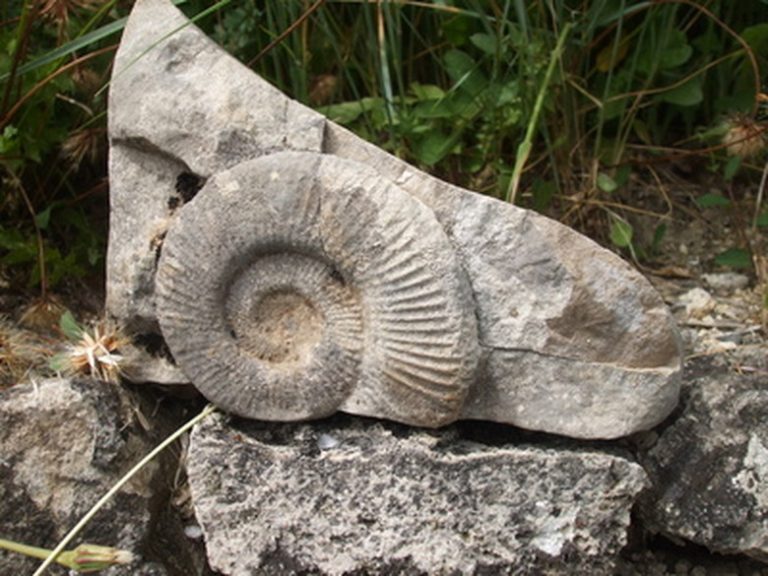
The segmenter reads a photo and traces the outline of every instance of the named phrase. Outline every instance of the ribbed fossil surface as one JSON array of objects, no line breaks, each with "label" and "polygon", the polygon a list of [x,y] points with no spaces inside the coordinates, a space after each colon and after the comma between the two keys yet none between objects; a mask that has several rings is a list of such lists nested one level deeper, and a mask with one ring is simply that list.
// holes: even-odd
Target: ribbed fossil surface
[{"label": "ribbed fossil surface", "polygon": [[250,161],[215,175],[181,213],[165,239],[157,277],[157,307],[161,327],[176,361],[203,393],[226,410],[245,416],[273,420],[304,419],[327,415],[341,408],[354,413],[381,416],[409,423],[439,425],[456,419],[474,375],[478,354],[475,319],[468,284],[442,228],[426,206],[358,163],[320,154],[285,152]]}]

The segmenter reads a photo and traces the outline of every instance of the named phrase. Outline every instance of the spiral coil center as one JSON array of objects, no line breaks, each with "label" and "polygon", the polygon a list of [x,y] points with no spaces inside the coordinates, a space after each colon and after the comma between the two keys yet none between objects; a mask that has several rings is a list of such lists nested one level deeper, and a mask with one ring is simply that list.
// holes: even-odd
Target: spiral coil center
[{"label": "spiral coil center", "polygon": [[321,341],[324,327],[324,320],[322,315],[308,299],[298,292],[290,290],[277,290],[263,295],[255,304],[249,314],[250,322],[245,323],[246,327],[245,332],[236,334],[240,348],[274,367],[287,368],[308,363],[313,347]]}]

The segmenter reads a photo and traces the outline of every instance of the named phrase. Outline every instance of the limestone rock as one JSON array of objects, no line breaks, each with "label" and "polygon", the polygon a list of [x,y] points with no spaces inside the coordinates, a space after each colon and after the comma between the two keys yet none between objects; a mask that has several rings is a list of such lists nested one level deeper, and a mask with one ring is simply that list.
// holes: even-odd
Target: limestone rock
[{"label": "limestone rock", "polygon": [[646,481],[641,467],[622,458],[593,451],[554,450],[506,445],[495,447],[458,439],[453,428],[430,432],[342,417],[310,424],[261,424],[214,415],[192,432],[188,456],[188,472],[196,515],[202,526],[211,567],[227,576],[249,576],[253,574],[538,574],[612,574],[617,554],[625,543],[632,503]]},{"label": "limestone rock", "polygon": [[698,361],[687,380],[685,407],[681,416],[662,433],[656,444],[641,460],[652,481],[652,488],[642,499],[643,518],[650,528],[676,539],[690,540],[717,552],[746,554],[768,563],[768,382],[765,377],[741,375],[711,367],[707,361]]},{"label": "limestone rock", "polygon": [[[36,385],[19,385],[0,393],[0,533],[5,538],[51,549],[57,542],[133,463],[130,458],[140,459],[141,451],[152,448],[130,429],[130,412],[115,387],[88,380],[51,379]],[[76,543],[87,542],[126,549],[140,555],[149,530],[151,498],[155,495],[151,483],[159,470],[155,462],[98,514]],[[18,555],[0,553],[0,574],[31,574],[39,563]],[[113,569],[108,574],[136,574],[139,565]]]},{"label": "limestone rock", "polygon": [[[211,399],[240,414],[271,419],[320,417],[335,409],[433,427],[460,418],[491,420],[581,438],[614,438],[655,426],[677,403],[681,354],[677,333],[662,299],[636,271],[611,253],[568,228],[534,213],[446,184],[398,160],[283,95],[233,59],[195,28],[168,0],[139,0],[128,23],[116,59],[110,94],[110,175],[112,204],[108,266],[107,305],[109,314],[143,342],[164,337],[181,370],[172,365],[167,354],[157,354],[135,374],[169,383],[192,381]],[[422,348],[399,341],[412,358],[382,358],[382,342],[392,342],[379,321],[362,323],[364,333],[352,355],[342,393],[314,394],[314,387],[290,399],[275,392],[288,364],[263,361],[267,337],[252,326],[245,331],[261,341],[244,338],[229,308],[229,287],[252,285],[257,261],[278,260],[288,253],[288,261],[274,266],[294,273],[294,279],[281,288],[297,306],[323,311],[335,296],[308,297],[306,282],[289,261],[299,254],[315,272],[326,268],[330,290],[358,291],[362,318],[373,316],[378,295],[394,291],[403,279],[414,296],[428,276],[445,281],[434,285],[445,295],[446,309],[435,300],[393,313],[386,327],[453,350],[449,368]],[[321,197],[333,179],[305,171],[308,166],[346,166],[345,174],[360,173],[359,183],[344,176],[340,197],[377,199],[376,210],[390,210],[381,220],[394,227],[418,212],[418,219],[361,244],[356,254],[347,223],[340,227],[340,240],[326,227],[314,238],[301,236],[301,209],[277,230],[254,223],[271,221],[253,205],[250,183],[279,178],[295,187],[308,180]],[[178,237],[174,228],[187,227],[184,255],[192,255],[196,232],[209,255],[233,264],[218,276],[204,277],[210,292],[181,294],[161,278],[206,276],[197,258],[164,258],[164,241]],[[380,266],[380,286],[363,272],[387,250],[421,257],[412,267]],[[238,215],[240,231],[253,219],[252,245],[244,246],[245,235],[227,237],[222,211],[241,204],[250,210]],[[306,353],[282,355],[303,358],[298,374],[309,374],[331,342],[321,336],[314,344],[299,338]],[[215,378],[225,357],[239,356],[243,363],[231,368],[243,378]],[[287,191],[272,198],[265,211],[277,214],[297,195]],[[212,325],[214,336],[201,348],[182,335],[206,331]],[[302,381],[333,388],[331,380],[314,372]],[[435,332],[434,313],[438,320],[462,319]],[[211,251],[209,240],[222,236],[231,241]],[[285,318],[308,317],[289,305]],[[415,327],[401,320],[409,314],[423,324]],[[302,194],[309,206],[319,206],[317,197]],[[415,242],[426,229],[435,241]],[[454,346],[463,339],[467,349],[460,355]],[[237,310],[261,310],[259,302]],[[195,297],[206,306],[186,306]],[[324,217],[345,221],[341,212]],[[173,267],[157,275],[158,266]]]}]

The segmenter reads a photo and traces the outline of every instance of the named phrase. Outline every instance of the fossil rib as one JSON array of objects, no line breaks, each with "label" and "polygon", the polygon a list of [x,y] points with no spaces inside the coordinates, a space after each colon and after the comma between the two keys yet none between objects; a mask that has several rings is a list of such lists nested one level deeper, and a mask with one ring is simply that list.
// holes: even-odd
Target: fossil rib
[{"label": "fossil rib", "polygon": [[[283,152],[247,162],[215,175],[182,211],[166,237],[157,275],[157,307],[162,331],[177,362],[207,397],[231,412],[260,419],[291,420],[323,416],[340,409],[424,425],[439,425],[456,419],[474,375],[478,354],[475,320],[468,283],[443,230],[430,211],[417,200],[380,178],[369,168],[347,160],[318,154]],[[408,334],[409,346],[398,347],[402,334]],[[376,180],[374,185],[360,186],[367,177]]]}]

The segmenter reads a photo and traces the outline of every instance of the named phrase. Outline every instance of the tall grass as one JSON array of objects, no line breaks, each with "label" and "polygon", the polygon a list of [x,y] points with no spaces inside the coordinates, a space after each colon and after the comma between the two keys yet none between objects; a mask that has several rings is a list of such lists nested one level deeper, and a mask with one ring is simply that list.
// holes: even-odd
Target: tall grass
[{"label": "tall grass", "polygon": [[[738,113],[758,127],[746,131],[762,143],[763,121],[757,114],[756,99],[765,81],[768,49],[768,3],[724,0],[293,0],[244,0],[222,7],[214,0],[188,0],[180,5],[191,17],[215,6],[216,14],[198,23],[224,47],[291,96],[316,108],[369,140],[449,181],[502,199],[514,188],[514,201],[574,224],[596,206],[608,231],[617,232],[615,217],[605,209],[629,180],[630,173],[645,170],[636,158],[699,153],[727,175],[750,163],[731,160],[715,138],[722,137],[722,117]],[[45,287],[98,270],[104,258],[107,214],[105,90],[112,58],[129,4],[109,1],[34,0],[0,4],[0,165],[3,193],[0,203],[0,265],[16,284]],[[561,55],[552,56],[564,28],[571,27]],[[519,146],[528,135],[530,143],[523,163]]]},{"label": "tall grass", "polygon": [[[756,103],[765,79],[768,49],[768,4],[755,2],[735,3],[724,0],[495,0],[401,1],[329,0],[320,3],[303,0],[278,2],[247,2],[209,23],[208,31],[232,52],[293,97],[314,106],[376,144],[450,181],[504,199],[513,188],[515,202],[570,221],[587,206],[604,207],[628,181],[636,157],[699,153],[711,165],[728,170],[724,147],[702,137],[720,135],[724,116],[744,113],[758,123]],[[615,212],[601,210],[609,237],[622,243],[627,231]],[[255,56],[311,7],[313,13],[261,58]],[[531,144],[519,181],[512,181],[515,163],[521,164],[518,146],[528,134]],[[564,27],[573,29],[547,80],[548,66]],[[539,105],[541,118],[530,131],[540,90],[547,83]]]}]

